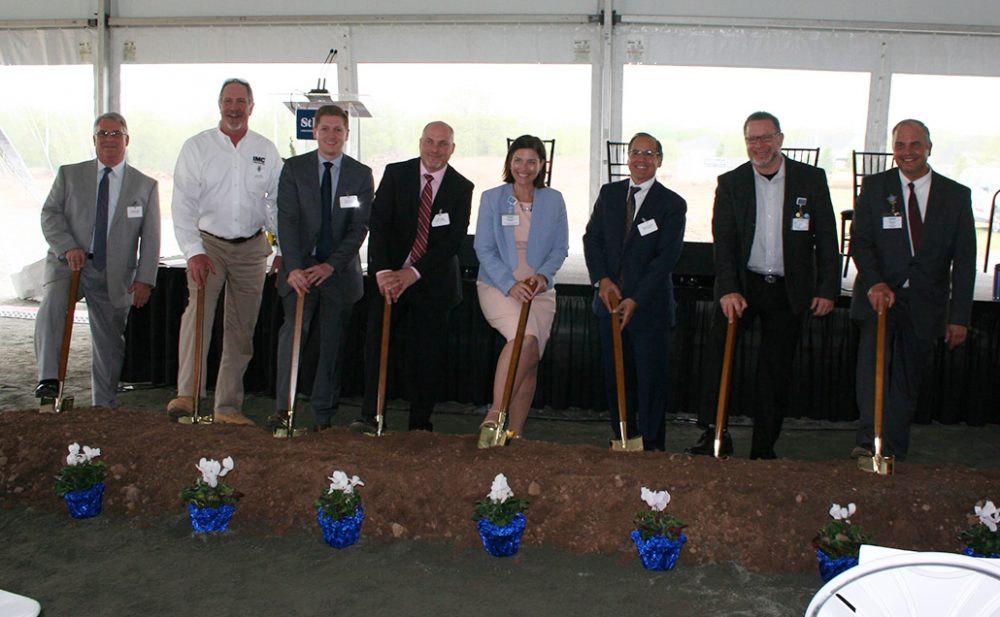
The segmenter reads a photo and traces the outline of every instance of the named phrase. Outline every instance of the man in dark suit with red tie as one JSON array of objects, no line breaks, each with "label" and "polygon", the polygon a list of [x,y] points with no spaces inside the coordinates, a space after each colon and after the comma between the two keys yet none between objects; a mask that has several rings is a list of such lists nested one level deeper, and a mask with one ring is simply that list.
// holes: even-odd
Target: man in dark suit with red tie
[{"label": "man in dark suit with red tie", "polygon": [[662,165],[662,144],[648,133],[637,133],[630,141],[628,149],[629,179],[604,185],[595,204],[583,239],[585,258],[591,282],[596,288],[593,304],[601,338],[606,396],[612,412],[612,429],[616,438],[621,438],[618,419],[616,377],[612,335],[611,296],[621,299],[617,310],[620,317],[626,388],[627,431],[629,437],[641,436],[644,450],[664,451],[667,367],[670,329],[674,322],[674,303],[672,273],[682,250],[686,215],[686,200],[656,181],[656,170]]},{"label": "man in dark suit with red tie", "polygon": [[370,297],[365,348],[365,393],[361,418],[351,424],[352,431],[375,433],[376,402],[384,299],[393,303],[391,342],[403,339],[401,328],[407,328],[411,335],[404,358],[404,390],[410,402],[409,430],[434,430],[430,420],[443,371],[449,313],[462,299],[461,282],[457,255],[469,227],[473,184],[447,164],[455,148],[453,128],[438,120],[425,126],[419,143],[420,157],[386,166],[373,203],[369,226],[368,273],[376,277],[379,297]]},{"label": "man in dark suit with red tie", "polygon": [[895,168],[864,179],[857,203],[851,237],[852,251],[858,272],[853,291],[851,317],[861,322],[857,375],[857,400],[861,420],[852,457],[870,458],[873,454],[874,396],[877,320],[878,310],[886,310],[886,377],[883,454],[904,460],[909,447],[909,424],[915,410],[921,374],[930,358],[936,339],[943,337],[950,350],[965,342],[972,309],[975,274],[976,241],[970,189],[931,170],[927,162],[932,145],[927,127],[919,120],[907,119],[897,124],[892,131]]},{"label": "man in dark suit with red tie", "polygon": [[[750,459],[776,459],[775,447],[787,409],[792,363],[806,310],[819,318],[831,312],[840,290],[839,261],[835,222],[825,171],[787,158],[781,152],[783,137],[778,119],[772,114],[762,111],[751,114],[744,123],[744,135],[749,161],[719,177],[713,212],[715,295],[718,305],[709,343],[699,425],[706,428],[699,441],[685,452],[702,455],[713,455],[717,394],[728,322],[739,320],[738,333],[742,333],[759,317],[761,330]],[[721,452],[724,456],[733,453],[732,438],[724,431]]]}]

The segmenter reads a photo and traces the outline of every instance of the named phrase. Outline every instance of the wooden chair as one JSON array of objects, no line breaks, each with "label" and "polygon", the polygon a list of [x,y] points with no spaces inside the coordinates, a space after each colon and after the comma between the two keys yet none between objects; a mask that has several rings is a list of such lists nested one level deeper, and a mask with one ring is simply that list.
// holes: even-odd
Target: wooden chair
[{"label": "wooden chair", "polygon": [[607,157],[608,181],[612,182],[630,177],[628,166],[628,142],[607,141]]},{"label": "wooden chair", "polygon": [[787,158],[814,166],[818,166],[820,151],[820,147],[814,148],[782,148],[781,151]]},{"label": "wooden chair", "polygon": [[896,166],[891,152],[866,152],[852,151],[853,178],[854,188],[852,209],[841,211],[841,240],[840,251],[844,259],[843,276],[847,276],[851,256],[850,245],[850,225],[853,221],[854,207],[860,192],[862,181],[864,177],[885,171]]},{"label": "wooden chair", "polygon": [[[546,160],[543,179],[545,187],[551,187],[552,166],[553,164],[555,144],[555,139],[542,139],[542,141],[546,151]],[[507,147],[509,148],[515,139],[507,138]]]}]

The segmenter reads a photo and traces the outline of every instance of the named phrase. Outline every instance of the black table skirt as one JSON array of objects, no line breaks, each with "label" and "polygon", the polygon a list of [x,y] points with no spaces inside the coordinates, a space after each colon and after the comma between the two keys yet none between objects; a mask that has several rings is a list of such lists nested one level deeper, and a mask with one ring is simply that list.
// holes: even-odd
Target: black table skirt
[{"label": "black table skirt", "polygon": [[[1000,422],[1000,389],[992,383],[1000,374],[1000,304],[976,302],[968,343],[951,353],[940,343],[923,381],[916,421],[980,425]],[[585,285],[557,285],[558,300],[553,332],[540,368],[534,406],[606,410],[596,319],[591,309],[592,289]],[[841,298],[831,316],[821,319],[807,318],[789,382],[792,415],[813,419],[843,421],[858,418],[854,396],[857,329],[848,317],[847,298]],[[165,386],[176,384],[179,323],[187,298],[184,269],[161,267],[153,295],[147,306],[132,312],[128,322],[123,380]],[[487,324],[479,309],[475,281],[464,282],[464,301],[452,312],[449,333],[447,363],[440,399],[480,405],[490,402],[494,368],[504,340]],[[709,289],[677,288],[677,324],[671,335],[671,352],[665,378],[669,380],[668,412],[697,413],[704,392],[718,387],[718,376],[704,374],[705,344],[714,309]],[[255,353],[245,376],[246,391],[274,396],[277,337],[284,313],[271,278],[266,284],[254,340]],[[752,416],[758,335],[755,327],[739,342],[734,359],[730,414]],[[354,307],[342,356],[344,396],[363,395],[363,345],[370,287],[365,297]],[[402,367],[398,359],[407,339],[394,333],[388,390],[389,398],[406,398],[399,388]],[[217,373],[222,318],[217,320],[205,376],[211,389]],[[310,391],[316,352],[311,344],[303,355],[299,391]]]}]

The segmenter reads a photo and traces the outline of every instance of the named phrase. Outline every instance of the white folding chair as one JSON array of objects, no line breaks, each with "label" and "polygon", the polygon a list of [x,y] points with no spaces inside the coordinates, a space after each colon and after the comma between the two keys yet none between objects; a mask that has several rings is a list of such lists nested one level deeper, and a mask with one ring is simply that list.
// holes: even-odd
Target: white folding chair
[{"label": "white folding chair", "polygon": [[828,582],[814,596],[805,613],[806,617],[1000,617],[1000,565],[993,560],[970,557],[958,554],[930,552],[910,552],[865,545],[862,549],[858,566],[845,571]]},{"label": "white folding chair", "polygon": [[0,590],[0,617],[37,617],[41,610],[40,604],[36,601],[30,598]]}]

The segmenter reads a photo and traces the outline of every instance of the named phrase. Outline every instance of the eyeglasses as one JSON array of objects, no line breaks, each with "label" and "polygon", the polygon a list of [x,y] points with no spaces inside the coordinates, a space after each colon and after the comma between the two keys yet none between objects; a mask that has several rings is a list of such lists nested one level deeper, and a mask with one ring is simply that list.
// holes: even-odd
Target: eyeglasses
[{"label": "eyeglasses", "polygon": [[771,143],[776,136],[780,134],[780,132],[776,132],[774,133],[757,136],[749,136],[745,138],[745,141],[748,145],[765,144]]},{"label": "eyeglasses", "polygon": [[95,137],[106,138],[110,137],[114,138],[118,138],[127,135],[126,131],[120,130],[114,130],[110,131],[101,129],[95,132]]},{"label": "eyeglasses", "polygon": [[661,156],[659,152],[651,149],[643,150],[633,149],[628,151],[629,157],[637,157],[641,156],[648,157],[656,157]]}]

